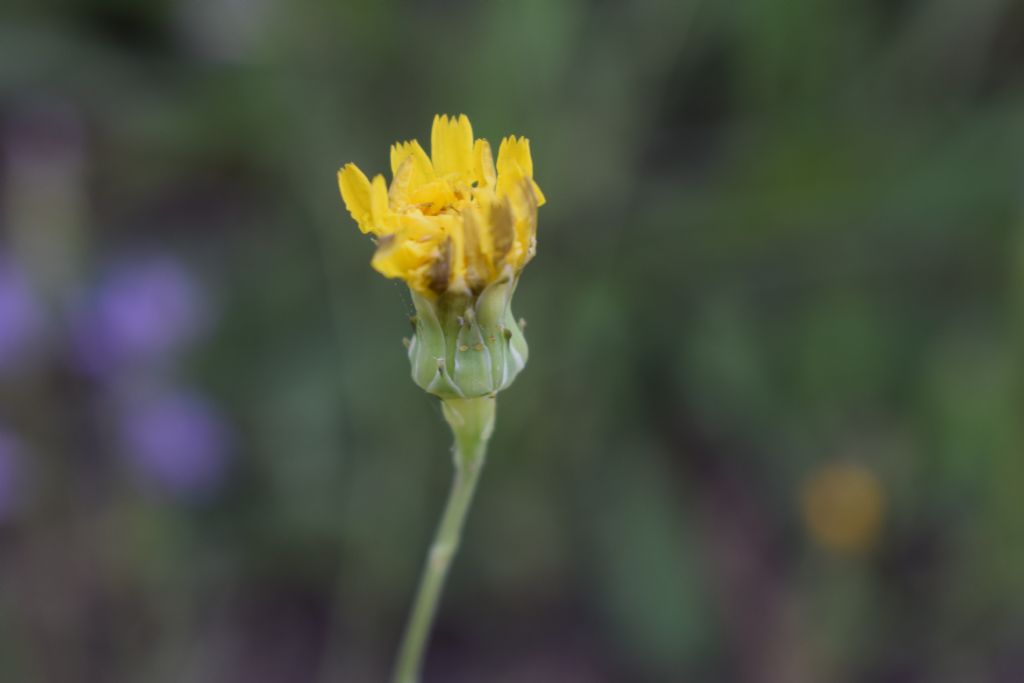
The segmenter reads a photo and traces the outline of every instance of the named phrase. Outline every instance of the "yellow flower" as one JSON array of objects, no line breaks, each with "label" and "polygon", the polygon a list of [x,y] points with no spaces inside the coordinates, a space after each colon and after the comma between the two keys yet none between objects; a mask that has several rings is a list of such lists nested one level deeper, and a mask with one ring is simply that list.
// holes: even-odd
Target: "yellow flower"
[{"label": "yellow flower", "polygon": [[870,549],[879,536],[884,519],[885,495],[881,482],[869,468],[853,462],[838,461],[829,463],[818,469],[804,482],[801,499],[804,522],[812,537],[822,545],[840,553],[859,553]]},{"label": "yellow flower", "polygon": [[533,167],[528,139],[511,136],[502,140],[495,163],[489,143],[482,139],[474,140],[471,125],[465,114],[450,118],[446,116],[434,116],[430,158],[417,141],[395,143],[390,149],[392,180],[389,186],[381,174],[371,180],[351,162],[337,172],[341,194],[347,208],[363,233],[373,234],[378,245],[371,265],[386,277],[404,279],[415,293],[432,298],[445,293],[476,295],[493,282],[513,280],[535,253],[536,243],[537,208],[546,201],[533,176]]}]

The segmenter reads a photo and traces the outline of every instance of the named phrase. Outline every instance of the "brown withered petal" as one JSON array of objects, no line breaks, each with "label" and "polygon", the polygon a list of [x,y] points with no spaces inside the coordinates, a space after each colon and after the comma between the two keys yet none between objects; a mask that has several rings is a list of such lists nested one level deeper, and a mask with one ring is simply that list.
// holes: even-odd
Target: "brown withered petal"
[{"label": "brown withered petal", "polygon": [[512,247],[515,239],[514,218],[511,205],[506,197],[491,206],[491,231],[494,254],[493,258],[495,267],[499,271],[504,264],[505,259]]},{"label": "brown withered petal", "polygon": [[430,266],[427,276],[427,280],[429,288],[436,293],[441,294],[447,290],[449,283],[451,270],[452,250],[452,241],[450,236],[440,245],[440,253]]},{"label": "brown withered petal", "polygon": [[463,218],[464,249],[467,261],[466,280],[468,286],[475,291],[480,290],[486,283],[487,274],[486,272],[487,266],[480,239],[480,228],[475,210],[464,211]]}]

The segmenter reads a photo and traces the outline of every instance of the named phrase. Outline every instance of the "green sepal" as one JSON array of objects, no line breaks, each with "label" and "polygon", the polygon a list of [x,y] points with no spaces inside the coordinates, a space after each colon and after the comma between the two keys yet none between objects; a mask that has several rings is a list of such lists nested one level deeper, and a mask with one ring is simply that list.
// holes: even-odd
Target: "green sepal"
[{"label": "green sepal", "polygon": [[441,398],[473,398],[492,395],[509,386],[525,365],[528,355],[528,348],[521,329],[511,313],[511,301],[518,279],[508,278],[490,285],[476,295],[448,293],[433,297],[411,292],[416,311],[414,336],[408,347],[413,380],[424,390]]}]

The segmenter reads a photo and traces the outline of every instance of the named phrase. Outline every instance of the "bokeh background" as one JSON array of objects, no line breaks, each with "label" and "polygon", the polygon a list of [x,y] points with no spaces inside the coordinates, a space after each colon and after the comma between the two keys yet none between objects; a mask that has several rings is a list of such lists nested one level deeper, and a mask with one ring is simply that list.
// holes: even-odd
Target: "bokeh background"
[{"label": "bokeh background", "polygon": [[541,210],[539,248],[515,298],[533,351],[528,369],[502,397],[490,461],[442,609],[426,672],[427,683],[957,682],[1024,681],[1024,5],[1013,0],[561,1],[6,0],[0,28],[0,681],[23,682],[369,683],[384,680],[450,475],[449,439],[436,402],[411,384],[402,344],[412,306],[404,287],[370,271],[371,245],[343,210],[334,173],[346,161],[384,172],[391,141],[428,136],[433,114],[467,112],[479,136],[528,135],[548,205]]}]

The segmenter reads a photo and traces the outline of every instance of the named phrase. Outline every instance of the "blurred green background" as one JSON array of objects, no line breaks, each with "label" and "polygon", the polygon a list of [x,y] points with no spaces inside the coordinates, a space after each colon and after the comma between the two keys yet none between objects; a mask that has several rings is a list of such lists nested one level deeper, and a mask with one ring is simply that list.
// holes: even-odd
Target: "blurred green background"
[{"label": "blurred green background", "polygon": [[547,204],[540,212],[539,248],[520,285],[514,311],[529,320],[530,366],[501,399],[490,459],[427,659],[428,683],[957,682],[1024,681],[1024,4],[1010,0],[567,1],[231,0],[7,0],[0,18],[0,677],[13,682],[370,682],[384,680],[450,475],[449,440],[437,403],[413,385],[401,343],[412,307],[403,285],[371,272],[372,243],[357,231],[338,196],[335,169],[351,160],[370,173],[385,172],[393,140],[428,137],[434,113],[468,113],[478,136],[528,135]]}]

